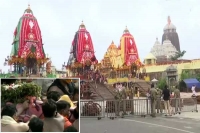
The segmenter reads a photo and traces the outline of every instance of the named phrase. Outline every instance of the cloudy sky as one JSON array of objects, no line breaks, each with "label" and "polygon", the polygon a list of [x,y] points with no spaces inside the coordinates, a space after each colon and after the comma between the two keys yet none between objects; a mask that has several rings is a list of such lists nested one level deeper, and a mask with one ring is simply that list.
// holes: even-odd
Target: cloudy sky
[{"label": "cloudy sky", "polygon": [[149,53],[157,37],[160,41],[162,39],[163,29],[167,22],[167,16],[170,15],[172,23],[177,27],[177,31],[179,35],[181,50],[186,50],[187,52],[184,58],[190,59],[199,58],[200,56],[199,48],[200,44],[200,0],[0,0],[0,69],[7,71],[9,67],[3,66],[5,57],[9,55],[11,51],[11,44],[13,40],[13,32],[19,20],[27,6],[30,3],[33,12],[39,23],[43,38],[45,52],[51,57],[53,63],[57,69],[61,69],[63,62],[67,62],[71,45],[74,35],[82,21],[82,19],[91,35],[98,60],[102,59],[105,52],[113,40],[115,44],[119,45],[120,38],[127,24],[129,30],[134,37],[136,42],[140,57],[143,60],[145,56]]}]

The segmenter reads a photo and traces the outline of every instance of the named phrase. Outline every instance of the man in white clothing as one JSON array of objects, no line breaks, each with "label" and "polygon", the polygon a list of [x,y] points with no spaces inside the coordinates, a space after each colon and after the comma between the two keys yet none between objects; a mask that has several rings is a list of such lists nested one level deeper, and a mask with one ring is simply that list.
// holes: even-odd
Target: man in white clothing
[{"label": "man in white clothing", "polygon": [[192,96],[196,96],[196,92],[195,88],[196,90],[196,85],[193,85],[191,89],[192,91]]}]

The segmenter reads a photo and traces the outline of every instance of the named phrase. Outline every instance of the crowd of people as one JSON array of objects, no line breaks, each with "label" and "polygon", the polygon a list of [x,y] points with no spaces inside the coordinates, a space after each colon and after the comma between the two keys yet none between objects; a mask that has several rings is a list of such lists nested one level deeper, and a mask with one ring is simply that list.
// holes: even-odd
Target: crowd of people
[{"label": "crowd of people", "polygon": [[101,73],[99,70],[94,70],[92,69],[87,71],[86,70],[85,74],[87,78],[88,79],[92,81],[95,81],[101,83],[106,83],[107,81],[106,77],[102,74]]},{"label": "crowd of people", "polygon": [[[52,84],[48,87],[45,99],[43,96],[42,100],[39,100],[38,105],[34,107],[38,110],[41,109],[42,113],[42,114],[33,113],[28,115],[22,113],[27,112],[32,112],[29,110],[33,110],[33,106],[31,105],[29,100],[25,100],[20,108],[18,107],[14,104],[9,102],[9,101],[2,107],[1,112],[1,131],[4,132],[78,132],[79,130],[79,87],[75,86],[72,80],[66,79],[55,79]],[[21,117],[28,117],[28,121],[19,121],[20,116]]]}]

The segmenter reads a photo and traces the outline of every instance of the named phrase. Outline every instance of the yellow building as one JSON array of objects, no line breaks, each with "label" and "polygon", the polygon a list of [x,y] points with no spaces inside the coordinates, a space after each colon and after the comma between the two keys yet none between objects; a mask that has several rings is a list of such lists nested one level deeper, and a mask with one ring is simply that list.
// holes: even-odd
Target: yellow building
[{"label": "yellow building", "polygon": [[105,65],[107,64],[106,61],[109,60],[110,60],[111,66],[115,68],[120,67],[124,64],[123,63],[121,57],[120,51],[114,43],[113,40],[112,42],[108,48],[106,53],[105,53],[103,61],[102,59],[102,64],[106,66],[104,67],[108,67]]},{"label": "yellow building", "polygon": [[148,54],[146,58],[144,60],[144,64],[145,66],[139,71],[145,71],[143,70],[144,68],[147,74],[150,78],[151,79],[155,78],[158,79],[164,76],[167,76],[164,73],[168,67],[172,65],[177,68],[178,78],[179,80],[182,72],[182,71],[186,70],[190,70],[192,74],[193,73],[196,74],[200,72],[200,59],[192,60],[183,60],[171,61],[164,63],[156,63],[156,59],[154,55],[153,57],[153,54]]}]

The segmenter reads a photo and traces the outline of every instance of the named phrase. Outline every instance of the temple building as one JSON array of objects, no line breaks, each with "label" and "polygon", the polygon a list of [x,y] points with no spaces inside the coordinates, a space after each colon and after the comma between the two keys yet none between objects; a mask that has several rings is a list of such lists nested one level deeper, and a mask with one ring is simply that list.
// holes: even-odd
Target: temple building
[{"label": "temple building", "polygon": [[157,58],[157,62],[165,62],[171,60],[172,57],[176,55],[178,51],[177,51],[175,47],[168,38],[167,36],[166,39],[163,43],[163,44],[162,46],[158,40],[158,38],[156,38],[156,41],[153,47],[150,52],[151,53]]},{"label": "temple building", "polygon": [[176,31],[176,29],[175,24],[174,26],[171,22],[170,16],[168,16],[168,22],[165,26],[163,30],[164,32],[162,38],[162,45],[167,38],[168,38],[175,47],[178,52],[182,51],[180,50],[180,46],[178,34]]}]

